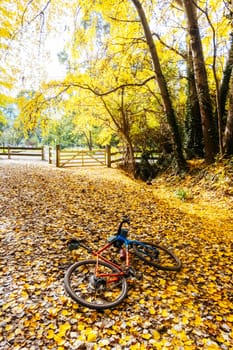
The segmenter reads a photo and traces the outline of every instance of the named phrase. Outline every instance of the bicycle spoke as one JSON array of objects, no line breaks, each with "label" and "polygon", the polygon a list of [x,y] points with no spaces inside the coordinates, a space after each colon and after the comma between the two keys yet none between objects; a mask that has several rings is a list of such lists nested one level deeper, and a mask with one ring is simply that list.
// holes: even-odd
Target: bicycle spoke
[{"label": "bicycle spoke", "polygon": [[76,264],[74,268],[69,272],[65,280],[66,289],[73,299],[88,307],[93,308],[99,309],[114,306],[120,302],[126,295],[127,291],[127,284],[125,278],[119,276],[117,281],[111,282],[112,277],[104,276],[104,275],[115,273],[119,272],[110,265],[103,263],[98,263],[98,277],[95,276],[95,270],[96,262],[93,260],[81,262]]},{"label": "bicycle spoke", "polygon": [[181,264],[179,260],[171,251],[164,247],[151,243],[150,243],[137,242],[133,244],[134,251],[137,256],[141,259],[147,263],[156,267],[160,269],[173,271],[177,271],[181,268]]}]

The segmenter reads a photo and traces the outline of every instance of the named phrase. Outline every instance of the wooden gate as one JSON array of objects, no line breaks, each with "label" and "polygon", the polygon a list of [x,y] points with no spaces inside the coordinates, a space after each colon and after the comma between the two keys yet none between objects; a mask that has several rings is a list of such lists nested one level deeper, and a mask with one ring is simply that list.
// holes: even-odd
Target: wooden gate
[{"label": "wooden gate", "polygon": [[59,145],[57,145],[56,148],[56,166],[59,167],[79,167],[100,166],[106,166],[107,164],[107,153],[106,149],[99,149],[88,151],[90,150],[61,150]]}]

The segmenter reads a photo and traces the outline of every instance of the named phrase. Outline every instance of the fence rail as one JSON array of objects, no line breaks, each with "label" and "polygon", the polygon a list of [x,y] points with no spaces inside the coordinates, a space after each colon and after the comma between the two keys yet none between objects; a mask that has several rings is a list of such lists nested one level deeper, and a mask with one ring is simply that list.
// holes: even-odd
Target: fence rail
[{"label": "fence rail", "polygon": [[[114,152],[108,144],[105,149],[85,150],[62,150],[59,144],[56,147],[56,167],[68,167],[101,166],[105,166],[110,167],[114,164],[122,162],[124,159],[124,153],[125,153],[122,149],[114,150]],[[135,160],[137,161],[142,159],[142,152],[135,150]],[[159,156],[155,155],[154,157],[150,158],[149,162],[156,162]]]},{"label": "fence rail", "polygon": [[8,159],[11,159],[12,156],[16,156],[37,157],[41,157],[42,160],[46,159],[45,158],[45,151],[43,146],[41,147],[26,147],[14,146],[10,146],[4,147],[6,146],[1,146],[0,149],[0,155],[3,155],[8,157]]},{"label": "fence rail", "polygon": [[59,167],[69,167],[98,166],[96,165],[102,166],[106,166],[107,164],[106,150],[104,149],[88,150],[61,150],[60,146],[58,144],[56,147],[56,166]]},{"label": "fence rail", "polygon": [[[9,160],[13,157],[38,157],[49,162],[49,164],[54,164],[58,167],[84,167],[105,166],[110,167],[114,164],[121,163],[124,159],[124,155],[125,153],[123,149],[111,149],[111,146],[107,145],[105,149],[83,150],[74,150],[66,149],[62,150],[60,145],[57,145],[55,150],[51,147],[47,146],[37,147],[3,146],[0,147],[0,156],[6,156]],[[135,150],[135,160],[137,161],[141,160],[141,152]],[[158,159],[156,155],[154,158],[150,158],[150,162],[154,162]]]}]

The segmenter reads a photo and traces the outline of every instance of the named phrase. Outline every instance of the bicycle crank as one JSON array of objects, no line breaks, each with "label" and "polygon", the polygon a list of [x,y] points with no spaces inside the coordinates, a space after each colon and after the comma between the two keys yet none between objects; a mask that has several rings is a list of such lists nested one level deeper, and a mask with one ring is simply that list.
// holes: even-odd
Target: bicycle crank
[{"label": "bicycle crank", "polygon": [[98,290],[103,289],[106,287],[106,280],[103,278],[99,278],[94,275],[91,275],[89,279],[89,287],[94,290]]}]

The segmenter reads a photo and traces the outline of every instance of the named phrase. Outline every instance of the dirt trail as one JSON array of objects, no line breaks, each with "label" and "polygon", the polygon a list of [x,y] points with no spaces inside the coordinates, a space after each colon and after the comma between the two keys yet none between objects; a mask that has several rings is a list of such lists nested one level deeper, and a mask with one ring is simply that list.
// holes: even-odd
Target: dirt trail
[{"label": "dirt trail", "polygon": [[[233,349],[233,310],[232,277],[233,271],[232,224],[229,218],[228,208],[206,207],[200,203],[182,202],[155,184],[150,186],[134,181],[117,170],[104,168],[92,169],[59,169],[42,162],[0,161],[0,237],[1,241],[0,254],[0,303],[0,350],[37,349],[69,350],[84,349],[192,349]],[[143,281],[131,281],[127,299],[115,309],[99,313],[83,308],[75,303],[66,295],[63,285],[64,272],[74,260],[85,258],[84,251],[78,251],[75,256],[68,252],[66,245],[70,237],[84,237],[94,246],[99,246],[114,232],[121,217],[126,214],[130,215],[132,223],[130,232],[132,237],[157,241],[173,249],[182,260],[183,266],[181,272],[175,273],[156,271],[142,264],[136,267],[145,273]]]}]

